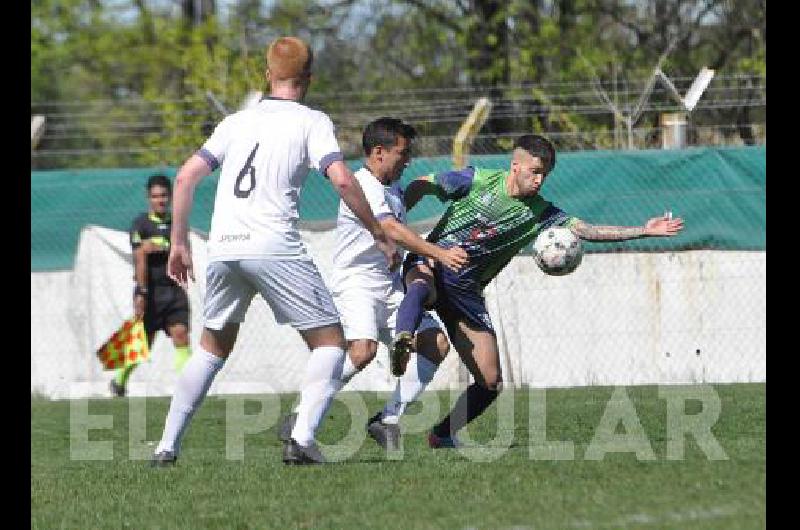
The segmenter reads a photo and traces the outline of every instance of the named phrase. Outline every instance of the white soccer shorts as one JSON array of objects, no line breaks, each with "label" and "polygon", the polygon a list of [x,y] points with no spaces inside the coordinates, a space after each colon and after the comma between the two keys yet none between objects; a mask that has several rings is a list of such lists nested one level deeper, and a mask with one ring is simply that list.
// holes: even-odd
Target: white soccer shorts
[{"label": "white soccer shorts", "polygon": [[213,261],[208,264],[206,272],[206,289],[204,305],[204,327],[219,330],[227,323],[242,323],[247,310],[255,294],[259,293],[269,306],[279,324],[289,324],[297,330],[306,330],[340,323],[339,316],[330,294],[315,264],[309,259],[249,259],[230,261]]},{"label": "white soccer shorts", "polygon": [[[339,290],[334,293],[334,299],[339,312],[346,340],[368,339],[383,343],[388,347],[395,333],[397,310],[403,298],[403,291],[393,291],[387,296],[386,290],[371,290],[364,288],[353,287],[348,289]],[[417,332],[429,329],[441,329],[440,323],[430,314],[425,311]]]}]

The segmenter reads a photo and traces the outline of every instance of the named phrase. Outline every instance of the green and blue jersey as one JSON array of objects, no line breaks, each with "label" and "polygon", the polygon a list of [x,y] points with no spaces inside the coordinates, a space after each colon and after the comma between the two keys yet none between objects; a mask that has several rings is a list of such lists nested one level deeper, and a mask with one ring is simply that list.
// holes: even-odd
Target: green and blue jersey
[{"label": "green and blue jersey", "polygon": [[480,292],[510,261],[519,251],[532,242],[541,230],[554,225],[573,226],[578,220],[538,195],[527,197],[510,197],[506,189],[508,171],[468,167],[462,170],[450,171],[436,174],[433,181],[442,189],[438,195],[439,199],[452,201],[436,226],[426,239],[445,248],[458,245],[465,249],[469,256],[469,265],[459,273],[461,285]]}]

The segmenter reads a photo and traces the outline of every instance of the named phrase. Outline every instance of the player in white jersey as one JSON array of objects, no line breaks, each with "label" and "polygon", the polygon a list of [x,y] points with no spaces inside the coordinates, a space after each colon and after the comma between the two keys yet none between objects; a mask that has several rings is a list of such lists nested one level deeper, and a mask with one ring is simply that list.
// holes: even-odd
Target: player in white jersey
[{"label": "player in white jersey", "polygon": [[[385,261],[371,236],[361,221],[344,202],[340,202],[336,233],[336,247],[330,288],[341,317],[348,348],[341,379],[346,382],[375,358],[379,340],[388,346],[394,334],[396,310],[405,295],[399,271],[391,272],[384,265]],[[424,255],[457,272],[467,261],[467,253],[459,246],[446,249],[430,243],[405,226],[406,216],[399,179],[411,156],[411,144],[416,132],[413,127],[396,118],[382,117],[368,124],[363,134],[362,143],[366,159],[364,166],[355,173],[373,213],[389,236],[404,248]],[[385,449],[398,449],[400,442],[399,419],[409,402],[408,396],[417,396],[423,387],[431,381],[437,367],[449,349],[449,342],[434,318],[426,314],[415,338],[417,355],[412,355],[403,377],[397,381],[395,392],[384,410],[372,417],[367,425],[367,432]],[[284,418],[279,435],[282,440],[288,441],[296,412]],[[298,410],[303,407],[303,395]]]},{"label": "player in white jersey", "polygon": [[318,424],[342,383],[339,377],[345,357],[343,333],[335,305],[317,269],[305,249],[297,227],[299,191],[311,167],[327,176],[344,202],[367,227],[388,268],[393,268],[398,258],[395,246],[373,215],[359,184],[343,161],[329,116],[300,104],[310,83],[312,56],[309,46],[293,36],[275,39],[266,52],[266,75],[271,94],[253,107],[225,117],[199,151],[185,162],[177,174],[173,205],[172,245],[167,266],[169,276],[182,285],[194,278],[187,236],[189,214],[196,184],[221,164],[210,233],[203,329],[198,350],[186,364],[176,386],[161,439],[153,459],[153,465],[174,465],[180,450],[180,442],[190,420],[234,346],[239,327],[256,292],[269,304],[279,324],[288,323],[298,330],[311,352],[303,387],[304,407],[300,407],[290,442],[285,445],[283,458],[286,463],[314,463],[323,460],[308,426]]}]

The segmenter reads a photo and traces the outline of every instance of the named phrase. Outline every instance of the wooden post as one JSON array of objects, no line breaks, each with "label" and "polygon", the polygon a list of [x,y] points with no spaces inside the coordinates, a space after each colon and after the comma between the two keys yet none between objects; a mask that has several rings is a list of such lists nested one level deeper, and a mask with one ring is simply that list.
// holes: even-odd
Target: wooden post
[{"label": "wooden post", "polygon": [[42,137],[44,133],[45,129],[45,124],[46,120],[44,115],[34,115],[31,119],[31,149],[34,150]]},{"label": "wooden post", "polygon": [[491,110],[491,103],[488,98],[483,97],[478,100],[467,118],[462,124],[454,139],[453,146],[453,165],[455,169],[461,169],[466,167],[467,160],[471,143],[475,136],[487,119]]},{"label": "wooden post", "polygon": [[674,113],[662,113],[660,116],[660,122],[662,138],[662,149],[680,149],[686,147],[687,125],[687,113],[683,112],[676,112]]}]

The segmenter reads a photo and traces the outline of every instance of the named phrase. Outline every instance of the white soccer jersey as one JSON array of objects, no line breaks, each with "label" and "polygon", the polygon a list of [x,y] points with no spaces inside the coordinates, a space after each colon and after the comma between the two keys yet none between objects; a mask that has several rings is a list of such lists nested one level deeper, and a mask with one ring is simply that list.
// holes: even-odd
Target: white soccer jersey
[{"label": "white soccer jersey", "polygon": [[[393,281],[399,283],[399,271],[393,274],[388,269],[386,258],[376,245],[374,238],[344,202],[340,200],[336,232],[336,247],[334,255],[334,268],[332,279],[334,290],[342,287],[353,278],[358,278],[357,283],[361,286],[383,291],[392,285]],[[402,200],[402,191],[398,185],[384,186],[367,168],[361,168],[355,174],[375,217],[379,221],[387,216],[393,216],[401,223],[406,223],[406,210]]]},{"label": "white soccer jersey", "polygon": [[[388,347],[395,332],[397,310],[404,296],[400,270],[390,272],[382,253],[378,251],[374,239],[344,203],[340,202],[336,233],[336,247],[332,280],[332,292],[347,340],[369,339],[382,342]],[[401,223],[406,224],[406,210],[402,199],[403,193],[398,181],[389,186],[383,186],[365,167],[354,173],[364,191],[373,213],[379,219],[391,214]],[[425,312],[417,331],[442,327],[429,313]]]},{"label": "white soccer jersey", "polygon": [[295,101],[266,98],[254,106],[224,118],[198,152],[213,168],[222,165],[218,183],[208,242],[209,261],[278,257],[287,258],[308,256],[297,227],[299,193],[311,167],[323,173],[332,162],[343,159],[330,118],[325,113],[311,109]]}]

